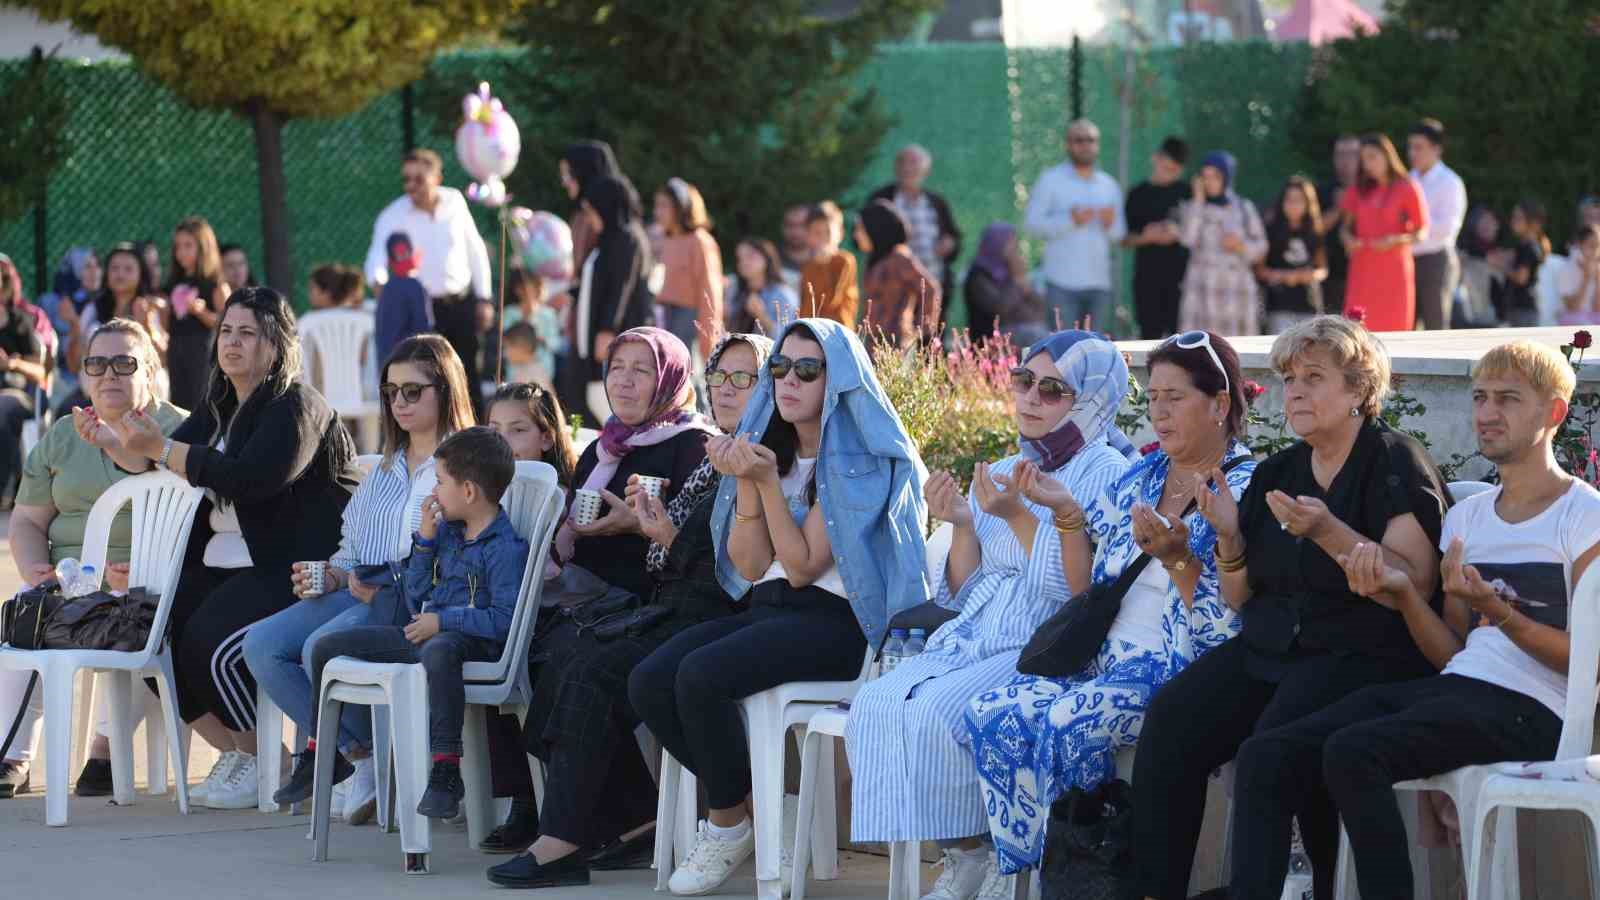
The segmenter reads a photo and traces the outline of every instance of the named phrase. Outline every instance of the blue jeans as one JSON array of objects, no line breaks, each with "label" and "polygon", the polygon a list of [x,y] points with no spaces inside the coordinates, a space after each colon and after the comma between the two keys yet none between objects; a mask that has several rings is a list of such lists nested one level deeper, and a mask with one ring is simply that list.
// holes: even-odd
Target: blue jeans
[{"label": "blue jeans", "polygon": [[[254,624],[246,634],[243,644],[244,657],[259,686],[307,735],[311,734],[315,691],[310,680],[311,646],[321,635],[367,625],[369,606],[359,601],[345,589],[315,598],[300,600],[290,607]],[[371,746],[370,707],[348,703],[341,718],[340,750]]]},{"label": "blue jeans", "polygon": [[1115,333],[1111,296],[1109,289],[1091,288],[1067,288],[1046,282],[1047,324],[1050,331],[1078,328],[1081,321],[1088,320],[1087,330],[1108,333]]}]

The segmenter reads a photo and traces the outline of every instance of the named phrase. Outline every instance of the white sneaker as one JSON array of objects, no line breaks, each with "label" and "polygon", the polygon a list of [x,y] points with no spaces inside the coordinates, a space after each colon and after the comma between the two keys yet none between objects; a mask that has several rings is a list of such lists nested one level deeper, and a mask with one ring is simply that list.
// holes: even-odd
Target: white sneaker
[{"label": "white sneaker", "polygon": [[978,892],[976,900],[1012,900],[1014,892],[1017,875],[1001,875],[998,870],[996,855],[990,854],[986,876]]},{"label": "white sneaker", "polygon": [[707,822],[701,821],[694,845],[683,864],[676,869],[669,880],[669,890],[677,896],[697,896],[711,893],[721,886],[739,866],[754,853],[754,830],[751,826],[741,840],[723,840],[711,835]]},{"label": "white sneaker", "polygon": [[203,805],[208,809],[223,810],[239,810],[257,808],[259,801],[259,789],[256,756],[239,752],[237,763],[223,783],[207,792]]},{"label": "white sneaker", "polygon": [[237,751],[222,752],[205,778],[200,784],[190,788],[189,797],[191,804],[203,805],[210,792],[220,787],[228,779],[237,763]]},{"label": "white sneaker", "polygon": [[342,810],[345,821],[351,825],[362,825],[371,820],[375,813],[377,798],[377,789],[374,760],[371,756],[354,761],[355,770],[353,775],[340,784],[348,787]]},{"label": "white sneaker", "polygon": [[970,850],[962,850],[958,848],[945,849],[940,864],[944,869],[930,892],[923,896],[921,900],[975,900],[989,873],[996,870],[993,853],[987,846]]}]

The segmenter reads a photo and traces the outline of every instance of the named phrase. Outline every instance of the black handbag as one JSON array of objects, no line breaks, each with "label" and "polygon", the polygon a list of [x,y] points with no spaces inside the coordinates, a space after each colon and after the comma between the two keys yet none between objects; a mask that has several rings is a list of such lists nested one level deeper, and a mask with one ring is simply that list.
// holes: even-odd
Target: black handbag
[{"label": "black handbag", "polygon": [[[1091,664],[1103,645],[1120,610],[1123,598],[1151,560],[1149,554],[1141,552],[1112,583],[1096,584],[1075,596],[1037,628],[1021,652],[1016,669],[1023,674],[1054,678],[1066,678],[1081,672]],[[1250,455],[1242,455],[1221,466],[1225,473],[1250,458]],[[1192,498],[1178,518],[1185,518],[1196,506]]]},{"label": "black handbag", "polygon": [[0,644],[20,650],[44,650],[45,633],[51,617],[67,600],[54,580],[20,592],[0,607]]},{"label": "black handbag", "polygon": [[1073,788],[1052,804],[1040,873],[1042,900],[1132,900],[1138,894],[1132,883],[1131,839],[1133,810],[1131,787],[1126,781],[1113,780],[1093,790]]},{"label": "black handbag", "polygon": [[627,611],[622,616],[614,613],[590,627],[590,631],[596,641],[603,643],[610,642],[622,637],[638,637],[646,634],[662,622],[672,617],[675,611],[670,607],[664,605],[650,604]]}]

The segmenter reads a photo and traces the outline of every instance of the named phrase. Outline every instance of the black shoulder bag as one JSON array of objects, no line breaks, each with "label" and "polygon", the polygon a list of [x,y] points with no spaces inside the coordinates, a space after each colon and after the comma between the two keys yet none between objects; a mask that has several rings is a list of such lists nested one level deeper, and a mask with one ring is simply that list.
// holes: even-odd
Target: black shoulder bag
[{"label": "black shoulder bag", "polygon": [[[1106,639],[1119,612],[1123,598],[1151,560],[1150,554],[1141,552],[1113,582],[1096,584],[1072,598],[1059,610],[1038,627],[1021,652],[1017,667],[1019,673],[1054,678],[1066,678],[1081,672],[1092,663]],[[1252,457],[1247,454],[1235,458],[1221,467],[1226,472]],[[1178,518],[1185,518],[1196,506],[1192,498]],[[1225,483],[1218,489],[1228,489]]]}]

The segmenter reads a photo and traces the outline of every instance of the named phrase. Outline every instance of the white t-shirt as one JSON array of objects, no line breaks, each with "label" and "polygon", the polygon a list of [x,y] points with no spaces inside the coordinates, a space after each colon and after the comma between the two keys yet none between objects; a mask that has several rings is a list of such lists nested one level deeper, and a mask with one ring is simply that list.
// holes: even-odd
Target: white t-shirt
[{"label": "white t-shirt", "polygon": [[1167,605],[1170,577],[1159,561],[1152,559],[1131,586],[1126,594],[1108,635],[1111,639],[1129,642],[1141,648],[1160,653],[1165,653],[1163,620]]},{"label": "white t-shirt", "polygon": [[[816,458],[802,458],[797,456],[788,474],[781,477],[780,482],[784,496],[789,502],[790,511],[795,514],[798,522],[803,526],[804,518],[798,515],[799,511],[807,508],[806,491],[816,464]],[[820,588],[841,597],[848,597],[836,563],[813,582],[812,586]],[[772,563],[756,584],[787,578],[787,574],[782,564],[775,555]]]},{"label": "white t-shirt", "polygon": [[[1518,607],[1521,613],[1545,625],[1566,630],[1572,587],[1572,564],[1600,540],[1600,493],[1586,483],[1575,480],[1566,493],[1535,517],[1515,524],[1504,521],[1494,508],[1502,489],[1482,492],[1457,504],[1448,513],[1442,527],[1441,548],[1446,550],[1455,536],[1464,539],[1465,559],[1487,580],[1501,578],[1524,598],[1550,605]],[[1567,682],[1566,673],[1554,671],[1524,651],[1495,626],[1472,628],[1465,647],[1446,666],[1443,673],[1472,677],[1527,695],[1551,709],[1558,716],[1564,715]]]},{"label": "white t-shirt", "polygon": [[[251,567],[252,562],[248,547],[243,538],[235,504],[223,500],[212,492],[207,493],[213,504],[208,521],[213,533],[204,550],[203,563],[210,568],[231,569]],[[225,449],[226,440],[220,440],[216,448],[219,453]]]}]

